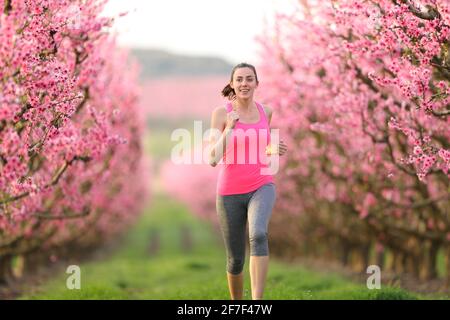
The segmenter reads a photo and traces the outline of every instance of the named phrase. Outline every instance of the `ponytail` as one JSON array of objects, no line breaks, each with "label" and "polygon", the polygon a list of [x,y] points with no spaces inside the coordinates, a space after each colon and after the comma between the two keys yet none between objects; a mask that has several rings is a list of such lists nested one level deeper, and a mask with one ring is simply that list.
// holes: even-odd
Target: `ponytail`
[{"label": "ponytail", "polygon": [[221,93],[223,97],[228,98],[230,101],[235,96],[235,92],[233,88],[232,88],[230,84],[227,84],[223,89]]}]

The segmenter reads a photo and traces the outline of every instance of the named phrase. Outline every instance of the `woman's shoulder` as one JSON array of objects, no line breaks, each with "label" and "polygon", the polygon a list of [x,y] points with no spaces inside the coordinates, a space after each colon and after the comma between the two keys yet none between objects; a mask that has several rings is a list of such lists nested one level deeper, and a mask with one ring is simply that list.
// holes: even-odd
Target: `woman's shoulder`
[{"label": "woman's shoulder", "polygon": [[212,118],[215,119],[217,120],[215,121],[225,122],[227,117],[227,110],[225,105],[221,106],[219,106],[214,108],[212,112]]},{"label": "woman's shoulder", "polygon": [[226,118],[226,115],[231,109],[230,103],[229,102],[225,104],[217,107],[213,109],[213,115],[220,116],[225,116]]},{"label": "woman's shoulder", "polygon": [[225,105],[221,106],[219,106],[214,108],[212,112],[213,114],[214,115],[218,116],[225,115],[226,115],[227,111],[227,109]]}]

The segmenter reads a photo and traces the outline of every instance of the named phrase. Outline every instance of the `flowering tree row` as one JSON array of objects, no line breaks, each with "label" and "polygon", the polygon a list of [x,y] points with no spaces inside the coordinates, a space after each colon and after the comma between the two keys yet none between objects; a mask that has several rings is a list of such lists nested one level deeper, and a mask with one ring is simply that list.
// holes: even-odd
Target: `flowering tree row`
[{"label": "flowering tree row", "polygon": [[147,163],[143,160],[140,140],[144,123],[137,106],[137,65],[128,65],[126,52],[119,50],[109,32],[114,19],[100,16],[106,1],[91,0],[61,1],[45,0],[6,0],[1,2],[0,31],[0,280],[4,280],[12,257],[39,250],[43,252],[70,245],[91,246],[108,239],[122,231],[135,219],[146,197]]},{"label": "flowering tree row", "polygon": [[[324,255],[338,253],[343,262],[347,262],[352,250],[357,252],[366,267],[373,247],[380,256],[379,263],[383,263],[382,254],[387,248],[395,261],[391,266],[398,271],[409,271],[428,279],[436,276],[436,259],[441,247],[447,257],[447,276],[450,280],[450,184],[450,120],[450,8],[447,1],[432,0],[414,1],[365,1],[341,0],[337,1],[302,1],[295,13],[278,16],[276,26],[269,36],[259,38],[262,48],[262,92],[266,101],[276,110],[274,125],[280,127],[292,149],[278,177],[280,194],[277,209],[281,218],[297,224],[297,235],[290,235],[293,252],[311,251]],[[287,233],[279,231],[280,238]]]}]

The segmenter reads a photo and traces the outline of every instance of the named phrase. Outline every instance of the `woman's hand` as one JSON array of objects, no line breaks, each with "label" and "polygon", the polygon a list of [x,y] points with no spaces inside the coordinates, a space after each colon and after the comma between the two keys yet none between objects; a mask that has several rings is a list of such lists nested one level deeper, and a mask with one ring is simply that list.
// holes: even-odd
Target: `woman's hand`
[{"label": "woman's hand", "polygon": [[285,154],[287,151],[287,146],[282,139],[280,141],[278,145],[272,144],[266,147],[266,154],[269,155],[279,154],[280,156]]},{"label": "woman's hand", "polygon": [[288,148],[287,150],[287,145],[285,144],[283,140],[280,140],[279,146],[278,151],[279,149],[279,155],[283,155],[287,152]]},{"label": "woman's hand", "polygon": [[227,114],[227,118],[226,125],[227,128],[232,129],[234,128],[236,123],[239,119],[239,115],[236,110],[235,106],[233,106],[233,110]]}]

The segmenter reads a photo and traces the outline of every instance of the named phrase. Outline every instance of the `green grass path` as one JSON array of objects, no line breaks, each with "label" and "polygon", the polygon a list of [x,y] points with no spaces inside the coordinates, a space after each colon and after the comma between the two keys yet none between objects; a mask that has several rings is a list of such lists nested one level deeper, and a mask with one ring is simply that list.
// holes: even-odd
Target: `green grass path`
[{"label": "green grass path", "polygon": [[[148,207],[134,228],[129,231],[124,242],[116,252],[104,259],[81,263],[81,290],[70,290],[66,288],[66,280],[68,276],[63,270],[49,281],[24,294],[20,299],[229,299],[225,269],[225,252],[221,239],[216,237],[207,223],[196,218],[189,213],[184,206],[163,194],[155,194],[150,207]],[[379,290],[369,290],[363,285],[354,283],[337,275],[316,273],[297,265],[290,265],[271,259],[264,298],[269,299],[417,299],[419,295],[392,288],[383,288]],[[245,267],[245,299],[251,299],[247,256]],[[183,226],[190,229],[192,248],[186,252],[186,247],[189,238],[183,237],[180,231]],[[157,242],[152,241],[152,234],[158,238]]]}]

